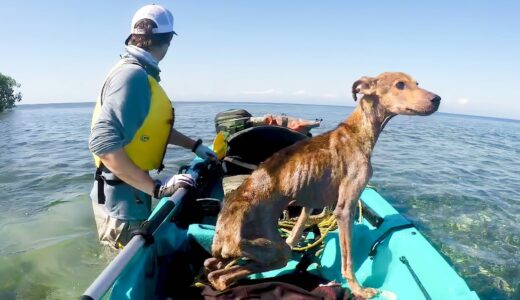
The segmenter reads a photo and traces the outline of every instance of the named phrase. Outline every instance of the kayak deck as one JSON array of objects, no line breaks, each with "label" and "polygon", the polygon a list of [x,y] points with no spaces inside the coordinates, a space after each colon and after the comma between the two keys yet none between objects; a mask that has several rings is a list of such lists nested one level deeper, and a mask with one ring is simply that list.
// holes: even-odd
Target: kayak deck
[{"label": "kayak deck", "polygon": [[[354,225],[353,252],[354,265],[357,278],[363,286],[376,288],[382,292],[373,299],[479,299],[476,293],[470,290],[465,282],[442,256],[427,240],[408,220],[401,215],[383,198],[374,189],[366,188],[361,197],[364,204],[385,220],[376,228],[365,220]],[[188,272],[183,273],[184,265],[173,262],[169,267],[176,271],[167,278],[167,282],[160,283],[156,261],[158,257],[169,256],[171,260],[183,263],[197,255],[197,268],[201,267],[203,259],[209,256],[215,226],[207,224],[192,224],[185,228],[180,228],[174,223],[165,223],[156,234],[156,242],[143,250],[134,257],[131,264],[114,284],[110,299],[138,299],[147,298],[150,292],[156,290],[158,284],[179,285],[190,285],[193,281],[193,276]],[[324,240],[325,245],[319,261],[310,265],[308,271],[325,279],[342,283],[344,287],[348,287],[341,274],[341,261],[338,232],[335,230],[328,233]],[[251,279],[270,278],[294,272],[296,266],[301,258],[301,254],[296,253],[284,268],[251,275]],[[370,250],[378,239],[380,242],[373,257],[369,257]],[[185,248],[193,242],[198,245],[199,249]],[[178,253],[184,253],[194,251],[190,257]],[[406,258],[407,265],[402,261]],[[401,229],[391,231],[396,227]],[[380,239],[387,233],[386,238]]]},{"label": "kayak deck", "polygon": [[[354,268],[358,281],[362,286],[375,288],[382,292],[373,299],[478,299],[477,294],[469,289],[465,282],[446,260],[410,222],[396,211],[387,201],[372,188],[366,188],[361,195],[363,215],[361,222],[356,218],[353,228],[352,250]],[[153,234],[153,243],[139,250],[117,278],[111,289],[110,299],[201,299],[200,290],[191,287],[203,268],[203,261],[210,256],[218,211],[200,213],[197,207],[183,209],[181,205],[175,205],[179,218],[174,218],[171,212]],[[246,176],[252,172],[241,167],[260,163],[280,148],[307,137],[283,128],[266,126],[247,129],[233,135],[228,142],[227,156],[244,158],[249,155],[249,159],[237,165],[226,164],[226,177],[220,173],[209,176],[201,176],[210,188],[199,193],[197,199],[186,199],[180,203],[195,203],[201,200],[214,200],[218,208],[224,196],[223,180],[235,176]],[[326,280],[339,282],[344,287],[349,288],[341,273],[341,257],[338,229],[326,233],[319,256],[314,255],[318,247],[303,253],[293,251],[292,259],[282,268],[248,276],[252,280],[292,275],[303,265],[308,272]],[[151,214],[150,220],[167,205],[169,199],[163,198]],[[204,161],[195,157],[188,169],[193,170]],[[306,238],[313,242],[314,236],[311,231]],[[202,214],[198,220],[190,217],[194,214]],[[186,292],[194,292],[187,297]]]},{"label": "kayak deck", "polygon": [[[371,188],[366,188],[361,195],[364,213],[361,223],[357,220],[354,225],[352,242],[353,260],[356,276],[362,286],[375,288],[382,292],[373,299],[479,299],[476,293],[470,290],[466,283],[446,260],[408,220],[394,209],[378,192]],[[216,214],[206,216],[203,222],[184,224],[167,219],[154,234],[155,242],[138,252],[113,286],[110,299],[140,299],[159,298],[163,295],[182,290],[192,285],[202,267],[203,261],[210,256],[215,227]],[[308,266],[307,271],[328,281],[336,281],[349,288],[341,273],[341,258],[339,242],[339,232],[335,230],[329,232],[324,239],[324,246],[320,255]],[[249,279],[265,279],[294,273],[298,264],[302,258],[302,252],[293,252],[293,257],[284,268],[251,275]],[[209,193],[210,198],[224,199],[222,181],[217,181]],[[151,219],[168,200],[162,199],[152,213]],[[186,209],[186,214],[192,214],[194,210]]]},{"label": "kayak deck", "polygon": [[[476,293],[470,290],[465,282],[417,229],[374,190],[366,188],[361,197],[362,201],[384,220],[377,229],[364,219],[360,225],[356,223],[354,227],[353,250],[353,258],[357,278],[363,286],[376,288],[383,292],[373,299],[478,299]],[[336,230],[328,233],[324,240],[325,246],[318,264],[311,264],[307,271],[313,274],[321,276],[330,281],[337,281],[348,287],[341,273],[341,258],[338,231]],[[209,251],[214,228],[213,226],[192,224],[187,234]],[[295,254],[293,259],[283,268],[262,273],[250,275],[251,279],[269,278],[293,272],[302,255]],[[387,232],[386,238],[381,240],[376,253],[373,257],[369,257],[370,250],[376,241]]]}]

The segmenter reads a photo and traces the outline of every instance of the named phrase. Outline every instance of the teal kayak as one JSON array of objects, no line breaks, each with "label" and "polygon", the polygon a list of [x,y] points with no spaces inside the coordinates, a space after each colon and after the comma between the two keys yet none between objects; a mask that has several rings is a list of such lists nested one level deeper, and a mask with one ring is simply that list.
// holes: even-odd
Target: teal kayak
[{"label": "teal kayak", "polygon": [[[478,299],[476,293],[470,290],[465,282],[443,257],[411,223],[401,215],[383,198],[374,189],[366,188],[361,198],[367,208],[383,219],[377,229],[366,217],[361,223],[354,225],[353,252],[357,278],[363,286],[378,288],[382,293],[373,299]],[[186,254],[192,251],[191,247],[196,244],[197,252],[210,250],[214,228],[213,224],[191,224],[186,228],[180,228],[174,223],[165,223],[156,234],[155,243],[141,250],[132,260],[113,286],[109,299],[152,299],[157,292],[160,276],[161,258],[168,257],[173,261],[168,266],[172,272],[180,272],[187,277],[179,281],[178,276],[164,276],[176,282],[162,283],[172,286],[192,283],[196,274],[188,265],[183,266],[175,261],[176,257],[186,263],[186,258],[197,260],[197,258]],[[324,241],[325,245],[318,264],[312,264],[308,271],[330,281],[338,281],[347,286],[340,269],[341,264],[338,231],[329,232]],[[295,257],[284,268],[250,276],[254,278],[263,278],[274,277],[293,272],[301,257],[295,253]],[[198,260],[187,263],[201,267],[203,259]],[[158,211],[167,200],[163,199],[158,205],[154,212]]]},{"label": "teal kayak", "polygon": [[[150,220],[160,220],[151,237],[142,238],[137,249],[132,240],[111,265],[83,295],[81,299],[98,299],[103,297],[111,299],[202,299],[200,289],[194,286],[202,272],[204,260],[209,257],[220,202],[224,197],[223,179],[226,175],[197,157],[191,164],[181,171],[189,173],[197,169],[198,182],[204,181],[203,188],[197,187],[195,192],[185,192],[170,199],[165,198],[160,201],[150,216]],[[373,188],[366,188],[360,198],[362,205],[354,226],[353,239],[353,261],[357,278],[363,286],[375,288],[381,291],[374,299],[479,299],[476,293],[469,288],[464,280],[449,263],[416,228]],[[338,230],[332,230],[325,235],[319,252],[311,252],[312,260],[305,266],[306,272],[329,282],[334,281],[349,289],[341,273],[341,263]],[[301,267],[301,262],[308,253],[296,252],[284,268],[249,276],[248,280],[273,280],[289,274],[295,274]],[[314,233],[308,233],[307,238],[312,240]],[[199,170],[214,169],[205,173]],[[272,133],[264,135],[272,137]]]}]

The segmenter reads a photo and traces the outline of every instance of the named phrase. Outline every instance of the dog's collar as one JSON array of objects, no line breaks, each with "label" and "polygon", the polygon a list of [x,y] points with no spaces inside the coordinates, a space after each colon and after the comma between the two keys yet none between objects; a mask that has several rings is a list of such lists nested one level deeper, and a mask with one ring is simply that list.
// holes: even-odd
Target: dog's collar
[{"label": "dog's collar", "polygon": [[397,115],[393,114],[391,115],[386,116],[382,123],[381,122],[380,128],[380,132],[382,131],[390,119],[391,119],[395,116]]}]

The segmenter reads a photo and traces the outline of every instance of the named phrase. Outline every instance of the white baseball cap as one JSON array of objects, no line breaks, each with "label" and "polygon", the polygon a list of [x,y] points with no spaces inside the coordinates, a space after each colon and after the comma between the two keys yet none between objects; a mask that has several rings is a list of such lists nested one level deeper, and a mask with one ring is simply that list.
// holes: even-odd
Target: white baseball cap
[{"label": "white baseball cap", "polygon": [[173,31],[174,19],[172,13],[167,9],[159,5],[152,4],[141,7],[134,15],[132,19],[130,34],[144,34],[143,30],[135,27],[136,23],[143,19],[148,19],[153,21],[158,27],[152,29],[152,33],[168,33],[172,32],[176,34],[174,30]]}]

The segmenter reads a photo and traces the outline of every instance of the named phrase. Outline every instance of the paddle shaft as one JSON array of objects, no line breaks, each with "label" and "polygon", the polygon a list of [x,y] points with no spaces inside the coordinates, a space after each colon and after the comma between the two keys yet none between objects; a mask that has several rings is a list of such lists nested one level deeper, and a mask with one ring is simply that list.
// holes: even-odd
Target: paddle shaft
[{"label": "paddle shaft", "polygon": [[[128,264],[138,251],[146,245],[146,238],[142,235],[135,235],[119,254],[116,257],[103,271],[89,287],[80,298],[83,300],[92,299],[96,300],[101,299],[110,288],[123,271]],[[175,207],[179,205],[180,202],[189,191],[185,188],[179,188],[148,222],[147,226],[152,235],[170,214]],[[197,173],[192,176],[196,179]]]}]

